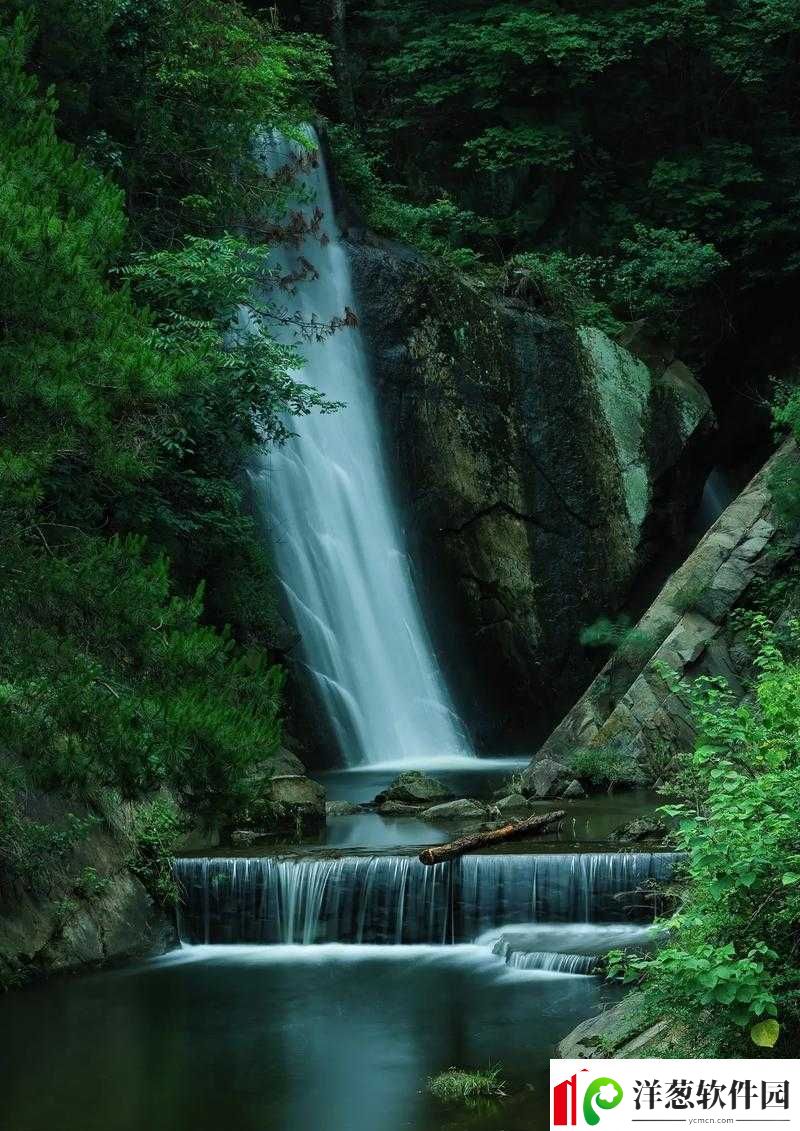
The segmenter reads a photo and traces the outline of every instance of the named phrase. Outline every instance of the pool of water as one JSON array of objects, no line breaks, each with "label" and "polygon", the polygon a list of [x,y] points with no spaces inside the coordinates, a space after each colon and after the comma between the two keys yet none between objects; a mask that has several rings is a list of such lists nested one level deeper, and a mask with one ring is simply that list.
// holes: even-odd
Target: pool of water
[{"label": "pool of water", "polygon": [[[543,847],[554,844],[603,844],[614,830],[638,817],[649,815],[663,802],[663,798],[644,790],[601,795],[574,801],[535,802],[530,809],[533,813],[563,808],[567,817],[557,826],[536,837],[530,845]],[[383,817],[376,813],[360,813],[349,816],[330,817],[317,843],[333,849],[353,848],[382,849],[401,847],[409,848],[446,842],[466,830],[461,823],[445,822],[433,823],[413,817]],[[348,795],[338,791],[348,784],[341,781],[342,773],[337,778],[329,795],[332,799]],[[349,799],[359,801],[370,800],[383,787],[371,785],[367,797],[349,795]],[[490,796],[492,790],[480,794],[472,784],[471,796]],[[521,818],[525,813],[515,813],[514,818]],[[513,842],[516,851],[520,842]]]},{"label": "pool of water", "polygon": [[[134,968],[85,976],[13,993],[0,1000],[2,1126],[12,1131],[292,1131],[539,1131],[547,1126],[546,1064],[556,1042],[601,1003],[598,979],[510,968],[486,946],[332,946],[190,947]],[[453,1065],[480,1067],[500,1063],[510,1087],[508,1099],[467,1109],[442,1105],[426,1092],[426,1078]]]}]

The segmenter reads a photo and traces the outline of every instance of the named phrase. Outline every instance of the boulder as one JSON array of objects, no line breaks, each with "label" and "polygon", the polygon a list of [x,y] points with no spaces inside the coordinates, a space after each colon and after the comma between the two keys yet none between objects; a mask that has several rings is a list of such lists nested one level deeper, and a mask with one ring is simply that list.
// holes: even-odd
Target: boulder
[{"label": "boulder", "polygon": [[402,773],[395,778],[387,789],[378,794],[375,798],[375,805],[381,805],[390,801],[409,805],[430,804],[436,801],[449,799],[454,796],[452,792],[438,780],[420,771],[408,771]]},{"label": "boulder", "polygon": [[570,1032],[557,1046],[557,1054],[561,1059],[624,1058],[639,1055],[651,1045],[664,1037],[671,1023],[665,1020],[648,1023],[643,994],[639,992],[630,992],[618,1004],[583,1022]]},{"label": "boulder", "polygon": [[[325,825],[326,819],[325,789],[322,785],[301,774],[274,775],[260,799],[262,807],[270,813],[268,824],[274,835],[284,833],[302,836],[313,833]],[[258,814],[254,814],[255,823],[259,824]]]},{"label": "boulder", "polygon": [[667,827],[663,821],[655,817],[651,818],[642,817],[633,820],[614,829],[609,835],[608,839],[618,843],[636,843],[649,840],[663,840],[667,833]]},{"label": "boulder", "polygon": [[530,811],[531,805],[531,801],[517,791],[499,799],[496,803],[496,807],[500,815],[512,815],[518,813]]},{"label": "boulder", "polygon": [[462,798],[433,806],[424,810],[421,814],[421,818],[425,820],[436,821],[463,820],[483,820],[487,814],[487,808],[474,801]]},{"label": "boulder", "polygon": [[285,747],[280,749],[257,764],[251,771],[251,783],[255,799],[246,815],[246,823],[239,831],[249,828],[258,830],[261,837],[303,836],[315,833],[326,824],[326,794],[323,786],[309,778],[300,759]]},{"label": "boulder", "polygon": [[569,767],[546,756],[534,764],[523,773],[521,780],[521,787],[524,793],[540,799],[554,798],[561,795],[573,780],[573,774]]},{"label": "boulder", "polygon": [[593,677],[596,662],[579,643],[579,630],[599,616],[620,608],[643,566],[666,544],[681,536],[700,497],[711,451],[704,441],[714,423],[709,399],[687,369],[658,353],[644,361],[595,329],[576,331],[515,299],[478,290],[403,248],[368,239],[348,246],[358,306],[398,480],[403,486],[403,521],[430,607],[441,610],[441,622],[432,624],[466,721],[496,750],[506,741],[529,739],[532,717],[541,725],[542,736]]},{"label": "boulder", "polygon": [[92,809],[72,796],[54,791],[42,792],[32,783],[26,783],[22,802],[25,818],[66,834],[73,817],[104,817],[47,872],[47,884],[13,881],[4,886],[0,919],[0,976],[20,980],[156,954],[177,944],[174,926],[131,868],[131,827],[140,805],[122,802],[114,791],[100,791],[95,797]]},{"label": "boulder", "polygon": [[251,776],[270,779],[275,776],[292,775],[306,775],[306,769],[299,757],[285,747],[280,747],[275,753],[256,763],[251,770]]},{"label": "boulder", "polygon": [[565,789],[562,794],[562,798],[576,799],[586,797],[586,792],[581,784],[577,779],[573,779]]}]

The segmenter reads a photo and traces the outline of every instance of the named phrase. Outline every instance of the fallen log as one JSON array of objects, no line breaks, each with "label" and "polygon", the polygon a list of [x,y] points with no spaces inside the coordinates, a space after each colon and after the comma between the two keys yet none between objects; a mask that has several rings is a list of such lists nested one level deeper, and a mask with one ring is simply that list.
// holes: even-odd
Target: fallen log
[{"label": "fallen log", "polygon": [[458,857],[471,850],[505,841],[539,833],[565,816],[565,811],[558,810],[543,814],[539,814],[518,822],[513,822],[493,830],[467,835],[450,842],[424,849],[419,856],[420,862],[425,865],[431,865]]}]

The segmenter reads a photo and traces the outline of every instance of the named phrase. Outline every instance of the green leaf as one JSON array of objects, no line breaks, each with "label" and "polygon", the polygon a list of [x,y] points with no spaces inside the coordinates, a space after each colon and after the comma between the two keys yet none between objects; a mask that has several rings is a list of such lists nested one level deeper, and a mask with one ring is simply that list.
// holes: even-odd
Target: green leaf
[{"label": "green leaf", "polygon": [[787,886],[800,883],[800,873],[788,871],[783,874],[782,879],[782,885]]},{"label": "green leaf", "polygon": [[771,1048],[775,1046],[780,1034],[780,1024],[772,1018],[755,1024],[750,1031],[750,1035],[753,1043],[760,1047]]}]

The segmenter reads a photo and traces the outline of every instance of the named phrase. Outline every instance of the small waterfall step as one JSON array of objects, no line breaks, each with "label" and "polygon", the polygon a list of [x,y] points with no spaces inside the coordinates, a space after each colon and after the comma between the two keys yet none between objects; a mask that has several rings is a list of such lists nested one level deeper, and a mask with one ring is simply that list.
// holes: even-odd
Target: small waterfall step
[{"label": "small waterfall step", "polygon": [[621,947],[648,950],[658,941],[659,933],[651,924],[606,924],[573,924],[566,926],[527,924],[520,927],[507,926],[499,933],[491,932],[475,941],[490,945],[494,954],[503,959],[508,966],[522,970],[534,970],[575,975],[591,975],[597,972],[601,959],[609,950]]},{"label": "small waterfall step", "polygon": [[491,929],[507,925],[539,923],[610,923],[652,918],[653,902],[645,890],[671,874],[676,856],[671,853],[574,853],[541,855],[474,855],[429,867],[410,856],[349,856],[321,859],[260,857],[180,858],[174,861],[174,874],[180,890],[179,929],[181,940],[188,944],[237,943],[307,944],[331,942],[400,944],[447,944],[474,941]]}]

